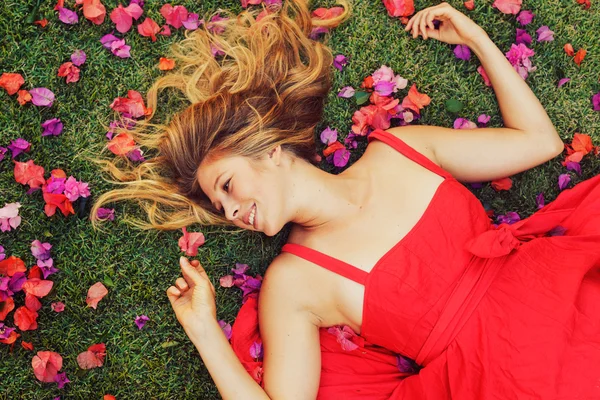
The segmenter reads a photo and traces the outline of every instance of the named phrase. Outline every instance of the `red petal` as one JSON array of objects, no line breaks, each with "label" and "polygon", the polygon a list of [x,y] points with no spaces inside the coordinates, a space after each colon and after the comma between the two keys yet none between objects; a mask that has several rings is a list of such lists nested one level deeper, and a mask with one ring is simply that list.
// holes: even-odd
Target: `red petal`
[{"label": "red petal", "polygon": [[150,18],[146,18],[142,23],[137,26],[139,34],[146,37],[151,37],[152,41],[156,41],[156,34],[161,30],[157,23]]},{"label": "red petal", "polygon": [[119,32],[124,33],[128,32],[132,26],[133,18],[125,9],[120,3],[117,8],[116,8],[111,12],[110,17],[111,21],[116,24],[116,28]]},{"label": "red petal", "polygon": [[85,18],[93,22],[94,24],[99,25],[103,23],[106,14],[106,10],[103,4],[98,0],[83,0],[83,11]]},{"label": "red petal", "polygon": [[25,82],[23,78],[20,74],[16,73],[3,73],[0,77],[0,86],[6,90],[9,95],[15,94],[19,90],[21,85]]},{"label": "red petal", "polygon": [[108,143],[107,147],[112,153],[116,155],[123,156],[127,154],[131,151],[136,147],[135,141],[131,135],[123,132],[117,135]]},{"label": "red petal", "polygon": [[32,188],[38,188],[42,186],[45,182],[44,175],[44,168],[35,164],[33,160],[30,160],[25,163],[14,161],[15,165],[14,170],[14,176],[16,181],[24,185],[28,184]]},{"label": "red petal", "polygon": [[37,297],[31,294],[27,293],[26,294],[25,301],[25,305],[29,310],[37,312],[42,306],[41,302],[39,301]]},{"label": "red petal", "polygon": [[53,382],[58,372],[62,367],[63,362],[62,358],[58,353],[49,351],[40,351],[32,360],[32,366],[37,379],[43,382]]},{"label": "red petal", "polygon": [[5,300],[0,302],[0,321],[4,321],[8,314],[9,313],[15,308],[14,301],[12,297],[7,297]]},{"label": "red petal", "polygon": [[47,295],[53,287],[53,282],[49,280],[44,280],[33,278],[34,279],[29,279],[23,284],[22,288],[25,293],[28,293],[37,297],[43,297]]},{"label": "red petal", "polygon": [[14,256],[10,256],[10,257],[0,262],[0,274],[12,277],[15,273],[20,272],[25,272],[26,268],[24,263],[21,259]]},{"label": "red petal", "polygon": [[504,178],[492,181],[491,185],[496,191],[505,190],[509,190],[512,186],[512,181],[510,178],[506,177],[507,178]]},{"label": "red petal", "polygon": [[21,344],[24,349],[31,351],[33,351],[34,347],[32,343],[23,341],[22,340]]},{"label": "red petal", "polygon": [[37,321],[38,313],[35,311],[33,311],[24,306],[21,306],[15,311],[14,316],[14,322],[17,327],[22,331],[33,330],[37,329]]},{"label": "red petal", "polygon": [[96,309],[98,303],[108,292],[107,288],[100,282],[97,283],[90,287],[87,295],[86,302],[89,307]]}]

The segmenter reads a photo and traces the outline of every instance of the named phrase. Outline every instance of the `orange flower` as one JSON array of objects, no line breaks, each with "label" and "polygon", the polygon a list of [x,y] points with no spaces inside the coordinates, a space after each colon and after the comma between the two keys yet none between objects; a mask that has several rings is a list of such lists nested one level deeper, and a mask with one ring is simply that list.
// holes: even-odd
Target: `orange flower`
[{"label": "orange flower", "polygon": [[568,56],[574,56],[575,53],[574,52],[573,46],[569,43],[568,43],[564,45],[564,50]]},{"label": "orange flower", "polygon": [[175,66],[175,61],[172,59],[161,57],[159,61],[158,69],[165,71],[166,70],[172,70]]},{"label": "orange flower", "polygon": [[587,52],[585,49],[579,49],[575,55],[574,61],[579,67],[581,64],[581,63],[585,57],[585,56]]}]

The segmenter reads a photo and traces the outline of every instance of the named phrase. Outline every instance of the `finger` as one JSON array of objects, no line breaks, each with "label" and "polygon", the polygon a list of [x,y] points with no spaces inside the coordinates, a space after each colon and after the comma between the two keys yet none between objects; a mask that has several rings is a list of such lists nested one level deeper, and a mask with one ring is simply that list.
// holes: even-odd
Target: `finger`
[{"label": "finger", "polygon": [[175,283],[175,286],[181,291],[179,292],[184,292],[188,290],[189,288],[188,284],[185,280],[184,278],[178,278]]},{"label": "finger", "polygon": [[419,27],[422,36],[425,40],[427,39],[426,26],[427,20],[427,16],[428,12],[426,12],[421,18]]},{"label": "finger", "polygon": [[433,22],[435,18],[434,13],[428,13],[427,20],[427,27],[428,25],[429,29],[434,30],[435,28]]},{"label": "finger", "polygon": [[415,21],[414,21],[412,29],[412,33],[413,39],[416,39],[418,37],[418,33],[419,25],[422,13],[420,11],[415,17]]},{"label": "finger", "polygon": [[180,264],[183,276],[186,281],[191,288],[200,281],[202,277],[199,273],[196,268],[195,268],[189,263],[188,259],[184,257],[180,257]]},{"label": "finger", "polygon": [[181,295],[181,292],[176,287],[172,286],[168,288],[166,292],[168,298],[172,305]]},{"label": "finger", "polygon": [[414,15],[408,22],[404,29],[404,30],[408,32],[411,28],[414,21],[416,15]]}]

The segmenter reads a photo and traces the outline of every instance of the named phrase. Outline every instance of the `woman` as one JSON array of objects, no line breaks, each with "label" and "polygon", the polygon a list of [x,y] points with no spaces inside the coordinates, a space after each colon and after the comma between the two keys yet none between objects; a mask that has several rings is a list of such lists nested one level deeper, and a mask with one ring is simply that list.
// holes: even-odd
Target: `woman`
[{"label": "woman", "polygon": [[[458,130],[429,126],[410,126],[370,132],[368,147],[361,159],[339,175],[331,175],[313,166],[314,128],[322,114],[322,99],[330,88],[328,72],[332,56],[324,46],[306,39],[311,27],[308,10],[303,2],[289,1],[278,16],[269,15],[248,38],[250,53],[228,46],[241,36],[232,36],[216,40],[216,44],[236,61],[219,69],[216,64],[195,62],[213,74],[177,75],[164,82],[182,89],[194,104],[173,118],[158,139],[137,135],[144,145],[154,145],[161,153],[128,175],[111,169],[127,186],[107,194],[96,204],[127,198],[145,199],[151,226],[174,229],[192,222],[219,223],[218,213],[235,226],[275,236],[288,221],[294,224],[287,243],[266,271],[259,298],[258,315],[264,348],[264,389],[247,373],[217,323],[213,286],[198,261],[181,260],[182,276],[166,292],[182,326],[196,347],[224,399],[335,398],[452,399],[600,398],[600,311],[594,305],[600,301],[600,175],[571,188],[526,220],[494,229],[479,201],[460,182],[490,181],[522,172],[560,155],[564,146],[540,102],[481,28],[446,3],[420,11],[405,26],[414,35],[467,46],[478,56],[494,88],[506,127]],[[346,325],[368,342],[413,359],[423,368],[407,378],[381,375],[362,391],[352,381],[328,391],[320,370],[336,371],[338,359],[331,358],[320,342],[320,328]],[[157,85],[150,92],[150,105],[155,109]],[[360,381],[362,375],[358,369],[344,375]],[[211,97],[195,91],[203,87],[213,91]],[[298,12],[295,20],[288,18],[289,6]],[[357,365],[369,365],[357,355]],[[209,49],[208,41],[195,49]],[[435,30],[433,20],[442,22]]]}]

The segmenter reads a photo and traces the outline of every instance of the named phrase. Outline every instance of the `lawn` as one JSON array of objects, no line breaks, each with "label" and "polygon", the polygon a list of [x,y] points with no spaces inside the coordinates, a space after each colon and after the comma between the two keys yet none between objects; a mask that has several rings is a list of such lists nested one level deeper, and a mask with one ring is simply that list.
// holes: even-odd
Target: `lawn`
[{"label": "lawn", "polygon": [[[31,151],[17,157],[17,161],[33,160],[48,172],[58,168],[89,184],[92,198],[80,215],[46,217],[40,191],[27,196],[25,187],[15,181],[10,151],[0,163],[0,209],[5,203],[19,202],[22,221],[18,229],[0,233],[0,243],[7,254],[22,258],[28,268],[36,263],[29,249],[33,240],[52,243],[52,257],[59,272],[47,278],[55,283],[50,293],[41,300],[37,330],[23,331],[14,348],[0,343],[0,399],[101,399],[107,392],[119,399],[216,399],[220,397],[196,350],[176,320],[164,292],[179,275],[179,232],[138,231],[123,221],[124,216],[140,215],[134,204],[115,204],[115,221],[106,223],[101,230],[93,230],[87,214],[90,201],[111,188],[87,157],[98,153],[106,143],[105,128],[114,118],[111,102],[132,89],[144,94],[154,80],[165,73],[157,68],[159,57],[168,56],[170,44],[183,38],[184,29],[172,29],[172,36],[158,36],[156,43],[138,34],[135,27],[123,36],[131,47],[131,58],[120,59],[104,48],[98,39],[115,28],[108,16],[103,24],[95,25],[81,16],[78,24],[67,25],[59,21],[52,1],[43,1],[39,13],[50,21],[45,28],[24,22],[36,1],[5,1],[0,4],[0,72],[18,72],[26,79],[23,88],[47,87],[57,95],[52,108],[23,105],[0,89],[0,146],[6,147],[14,139],[23,138],[31,143]],[[329,43],[335,54],[343,54],[350,60],[341,72],[335,69],[333,86],[317,136],[327,125],[338,130],[343,138],[350,130],[353,113],[361,107],[353,100],[336,96],[343,86],[358,88],[363,79],[384,64],[408,80],[409,86],[400,92],[403,97],[413,83],[433,100],[424,110],[418,123],[451,127],[458,116],[475,122],[480,114],[491,115],[490,127],[503,125],[493,90],[485,85],[476,70],[479,63],[474,55],[468,62],[456,58],[450,45],[408,37],[398,19],[389,17],[381,1],[355,1],[352,18],[331,32]],[[533,22],[525,27],[533,39],[535,70],[526,80],[546,108],[564,142],[570,143],[575,132],[590,134],[595,145],[600,144],[600,113],[593,110],[591,97],[600,91],[599,3],[594,0],[587,11],[574,0],[525,0],[523,8],[536,14]],[[204,232],[207,241],[197,255],[217,288],[218,317],[232,324],[241,302],[241,290],[218,287],[218,278],[229,273],[236,263],[249,264],[251,274],[262,274],[285,241],[287,230],[272,238],[227,228],[190,226],[188,230]],[[479,190],[468,186],[497,215],[515,210],[523,218],[536,211],[536,194],[543,192],[548,203],[559,195],[558,176],[568,172],[561,164],[564,154],[545,164],[513,177],[513,188],[498,192],[487,182]],[[476,9],[467,12],[461,1],[450,2],[481,25],[504,53],[515,42],[516,18],[491,7],[492,0],[476,0]],[[60,390],[55,383],[42,383],[35,378],[31,364],[34,354],[46,349],[63,355],[63,368],[71,382]],[[88,54],[78,82],[68,84],[56,72],[77,48]],[[79,369],[76,356],[95,343],[105,343],[107,355],[103,367],[88,370]],[[175,1],[203,17],[222,7],[241,13],[240,1]],[[571,172],[571,186],[600,172],[600,158],[588,154],[581,162],[582,176]],[[87,288],[100,281],[110,290],[95,310],[86,305]],[[59,117],[65,125],[62,135],[41,137],[41,122]],[[163,92],[157,117],[161,119],[183,107]],[[165,2],[145,1],[143,19],[148,16],[162,25],[165,21],[158,11]],[[580,67],[562,50],[566,42],[588,51]],[[536,42],[535,30],[546,24],[554,33],[554,41]],[[444,103],[451,98],[465,105],[458,115],[447,110]],[[138,330],[133,320],[142,313],[150,318],[144,329]],[[51,302],[64,302],[65,310],[59,314],[50,309]],[[352,154],[350,163],[359,157],[365,145],[364,139]],[[120,3],[115,0],[104,0],[108,14]],[[434,1],[416,1],[417,10],[438,3]],[[333,1],[317,1],[311,8],[334,6]],[[323,161],[322,167],[334,173],[341,170]],[[557,82],[565,76],[572,80],[558,89]],[[31,352],[20,345],[22,340],[34,344]],[[17,306],[23,305],[23,294],[15,295]],[[4,322],[13,327],[12,312]],[[73,9],[73,0],[66,0],[66,6]]]}]

